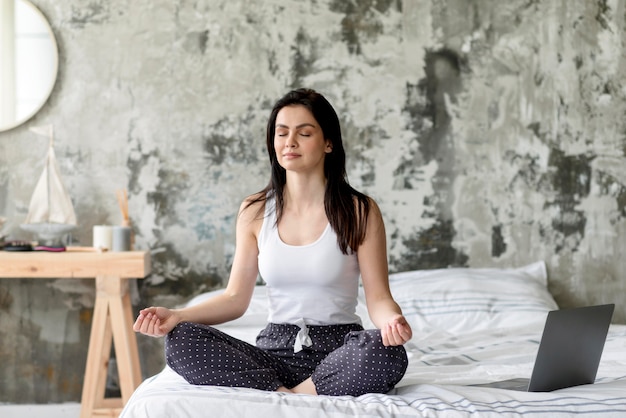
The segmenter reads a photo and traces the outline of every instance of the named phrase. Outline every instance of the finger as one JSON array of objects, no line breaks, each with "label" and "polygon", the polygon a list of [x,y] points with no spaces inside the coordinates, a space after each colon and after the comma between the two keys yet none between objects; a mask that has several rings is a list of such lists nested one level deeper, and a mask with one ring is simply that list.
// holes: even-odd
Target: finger
[{"label": "finger", "polygon": [[404,340],[402,336],[399,331],[399,324],[395,324],[393,327],[393,333],[394,341],[394,345],[402,345],[404,342]]},{"label": "finger", "polygon": [[135,332],[139,332],[141,328],[141,324],[144,318],[143,315],[139,314],[136,320],[133,325],[133,329]]},{"label": "finger", "polygon": [[156,337],[160,337],[164,335],[164,334],[161,328],[161,324],[160,319],[157,318],[154,325],[154,334],[152,334]]},{"label": "finger", "polygon": [[407,322],[399,327],[399,333],[402,337],[404,341],[405,342],[409,341],[412,337],[412,332],[411,328],[408,324]]},{"label": "finger", "polygon": [[158,336],[159,332],[158,327],[159,329],[159,320],[157,316],[156,315],[152,315],[150,319],[149,327],[148,328],[151,336]]},{"label": "finger", "polygon": [[152,307],[141,309],[136,320],[133,326],[133,330],[136,332],[142,332],[142,327],[143,323],[148,315],[152,313],[154,310],[155,309]]},{"label": "finger", "polygon": [[156,308],[154,307],[148,307],[140,310],[140,315],[146,316],[149,314],[155,314],[156,312]]},{"label": "finger", "polygon": [[404,341],[403,333],[402,331],[403,325],[399,323],[396,323],[394,327],[394,331],[398,341]]},{"label": "finger", "polygon": [[144,334],[148,335],[152,335],[151,330],[151,324],[153,316],[152,314],[148,313],[145,317],[142,323],[141,328],[141,332]]},{"label": "finger", "polygon": [[383,345],[385,346],[389,346],[390,344],[389,338],[388,333],[389,335],[389,328],[387,324],[386,326],[381,329],[381,333]]},{"label": "finger", "polygon": [[412,334],[411,327],[403,316],[399,316],[393,320],[395,334],[400,342],[398,343],[403,344],[412,338]]},{"label": "finger", "polygon": [[389,331],[388,332],[388,337],[389,345],[391,346],[395,346],[401,344],[398,333],[397,332],[396,327],[393,323],[389,323],[391,324],[388,324]]},{"label": "finger", "polygon": [[410,328],[406,325],[408,324],[401,323],[397,323],[395,327],[396,334],[399,342],[399,344],[403,344],[407,342],[410,338]]},{"label": "finger", "polygon": [[406,343],[410,338],[410,327],[407,331],[407,325],[400,323],[395,323],[393,327],[394,331],[394,341],[395,345],[402,345]]}]

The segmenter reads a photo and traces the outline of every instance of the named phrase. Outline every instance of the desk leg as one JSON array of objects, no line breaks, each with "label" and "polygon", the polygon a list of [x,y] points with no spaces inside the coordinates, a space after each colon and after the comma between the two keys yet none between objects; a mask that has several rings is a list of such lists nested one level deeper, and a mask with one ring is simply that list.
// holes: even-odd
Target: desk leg
[{"label": "desk leg", "polygon": [[[108,276],[96,277],[96,298],[83,388],[80,418],[89,418],[94,416],[109,417],[117,417],[125,404],[141,381],[141,375],[136,338],[132,329],[132,310],[128,288],[127,279]],[[114,346],[120,383],[122,398],[104,398],[108,364],[110,359],[111,345],[113,341]]]},{"label": "desk leg", "polygon": [[109,303],[113,337],[114,343],[123,404],[125,405],[134,391],[139,385],[142,379],[139,360],[137,341],[135,333],[132,328],[133,320],[132,308],[128,288],[127,280],[123,280],[121,284],[123,288],[123,296],[111,299]]}]

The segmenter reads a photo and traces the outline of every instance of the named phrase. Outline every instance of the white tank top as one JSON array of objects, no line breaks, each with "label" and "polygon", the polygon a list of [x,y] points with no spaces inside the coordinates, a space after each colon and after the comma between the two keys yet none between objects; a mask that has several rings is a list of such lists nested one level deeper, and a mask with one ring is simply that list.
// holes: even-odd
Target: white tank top
[{"label": "white tank top", "polygon": [[358,286],[360,272],[356,254],[344,255],[338,246],[336,234],[329,223],[319,238],[311,244],[299,246],[288,245],[281,240],[276,223],[275,199],[267,199],[265,209],[265,214],[258,241],[259,256],[258,261],[260,275],[266,283],[269,302],[269,323],[319,325],[362,323],[356,313]]}]

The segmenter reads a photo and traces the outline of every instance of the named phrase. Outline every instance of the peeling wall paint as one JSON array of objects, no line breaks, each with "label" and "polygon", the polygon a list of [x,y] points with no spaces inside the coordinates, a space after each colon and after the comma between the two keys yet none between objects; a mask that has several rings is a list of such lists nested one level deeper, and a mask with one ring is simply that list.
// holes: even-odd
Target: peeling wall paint
[{"label": "peeling wall paint", "polygon": [[[414,0],[238,1],[95,0],[91,2],[35,0],[53,27],[60,50],[59,78],[50,99],[39,114],[22,126],[0,134],[0,215],[9,218],[6,230],[15,238],[27,237],[19,230],[46,151],[45,141],[29,132],[27,127],[50,123],[55,124],[57,156],[81,225],[72,236],[74,244],[90,245],[92,225],[121,223],[114,191],[127,187],[137,247],[153,251],[153,274],[132,287],[135,308],[153,304],[178,305],[201,292],[225,285],[234,253],[235,214],[243,197],[262,188],[269,179],[264,139],[265,122],[274,100],[291,88],[308,85],[326,94],[341,116],[351,184],[378,200],[386,221],[391,271],[458,266],[517,266],[543,259],[549,267],[550,289],[561,306],[616,302],[616,322],[626,322],[626,117],[625,0],[570,1]],[[0,403],[79,401],[87,347],[94,292],[91,280],[22,280],[0,279],[0,333],[0,362]],[[139,337],[143,374],[152,375],[163,366],[161,340]]]}]

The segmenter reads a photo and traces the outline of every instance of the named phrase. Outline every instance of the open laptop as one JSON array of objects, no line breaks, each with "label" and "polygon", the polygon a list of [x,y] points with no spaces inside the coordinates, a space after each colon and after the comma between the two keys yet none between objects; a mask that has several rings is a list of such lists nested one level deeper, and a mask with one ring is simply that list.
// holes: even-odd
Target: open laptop
[{"label": "open laptop", "polygon": [[614,304],[608,304],[586,307],[549,311],[530,379],[512,379],[473,386],[491,387],[532,392],[546,392],[578,385],[594,383],[615,306]]}]

